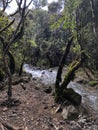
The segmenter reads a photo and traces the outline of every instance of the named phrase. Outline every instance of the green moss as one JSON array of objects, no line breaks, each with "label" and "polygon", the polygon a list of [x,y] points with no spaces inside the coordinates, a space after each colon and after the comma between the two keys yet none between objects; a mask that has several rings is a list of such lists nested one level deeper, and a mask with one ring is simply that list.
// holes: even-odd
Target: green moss
[{"label": "green moss", "polygon": [[91,86],[96,86],[98,83],[98,81],[90,81],[89,84]]}]

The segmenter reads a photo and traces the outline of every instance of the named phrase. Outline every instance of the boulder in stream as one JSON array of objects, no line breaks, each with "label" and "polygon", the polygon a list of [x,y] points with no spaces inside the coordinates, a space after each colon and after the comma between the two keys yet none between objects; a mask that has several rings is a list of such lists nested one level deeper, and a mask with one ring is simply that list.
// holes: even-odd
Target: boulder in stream
[{"label": "boulder in stream", "polygon": [[71,88],[68,88],[64,90],[64,98],[68,100],[73,104],[76,105],[80,105],[81,104],[82,96],[76,92]]}]

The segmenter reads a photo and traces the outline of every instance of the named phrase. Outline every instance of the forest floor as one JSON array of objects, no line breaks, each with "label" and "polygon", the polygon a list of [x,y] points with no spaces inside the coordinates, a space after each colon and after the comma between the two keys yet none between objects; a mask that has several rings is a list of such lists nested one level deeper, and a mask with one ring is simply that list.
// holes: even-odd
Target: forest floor
[{"label": "forest floor", "polygon": [[[7,97],[6,90],[1,91],[0,94],[0,120],[2,120],[9,124],[10,124],[17,127],[22,128],[22,130],[98,130],[98,120],[94,118],[94,116],[89,115],[88,117],[84,115],[84,117],[80,119],[79,118],[73,121],[65,120],[62,117],[60,112],[58,113],[56,113],[56,109],[58,108],[58,103],[57,105],[54,101],[53,91],[47,92],[47,90],[49,87],[49,85],[45,85],[32,80],[27,83],[24,84],[24,90],[21,86],[21,84],[15,85],[13,87],[13,103],[11,107],[8,107],[7,104]],[[1,126],[0,130],[4,130]],[[52,85],[51,88],[53,87]]]}]

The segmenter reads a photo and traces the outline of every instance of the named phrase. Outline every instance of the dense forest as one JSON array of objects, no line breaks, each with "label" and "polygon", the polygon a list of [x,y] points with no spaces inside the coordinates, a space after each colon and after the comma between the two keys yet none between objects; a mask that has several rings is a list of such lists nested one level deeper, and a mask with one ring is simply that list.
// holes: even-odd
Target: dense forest
[{"label": "dense forest", "polygon": [[[57,2],[53,1],[50,3],[46,0],[0,0],[0,115],[0,130],[98,130],[98,95],[98,73],[98,44],[97,40],[98,36],[98,0],[58,0]],[[81,85],[86,92],[86,94],[77,91],[70,85],[74,86],[75,82],[77,86]],[[7,10],[13,7],[9,5],[13,2],[17,5],[16,9],[8,14]],[[93,110],[94,105],[86,106],[88,101],[89,100],[84,101],[86,96],[94,103],[96,108]],[[44,84],[51,78],[55,80],[54,82],[49,84]],[[27,73],[25,68],[28,65],[32,72]],[[38,77],[34,76],[35,72],[39,72]],[[55,79],[54,77],[55,71],[56,72]],[[44,79],[44,83],[40,80]],[[47,76],[52,75],[49,77]],[[13,113],[15,116],[14,118]]]}]

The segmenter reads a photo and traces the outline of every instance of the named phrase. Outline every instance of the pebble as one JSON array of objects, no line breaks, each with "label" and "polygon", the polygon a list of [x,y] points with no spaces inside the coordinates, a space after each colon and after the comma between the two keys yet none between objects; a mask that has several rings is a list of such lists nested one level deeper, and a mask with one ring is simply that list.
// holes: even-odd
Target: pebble
[{"label": "pebble", "polygon": [[6,108],[5,106],[3,109],[3,112],[8,110],[7,106]]}]

